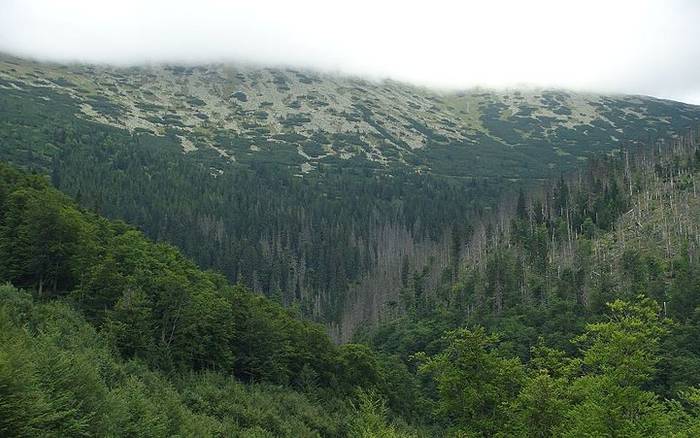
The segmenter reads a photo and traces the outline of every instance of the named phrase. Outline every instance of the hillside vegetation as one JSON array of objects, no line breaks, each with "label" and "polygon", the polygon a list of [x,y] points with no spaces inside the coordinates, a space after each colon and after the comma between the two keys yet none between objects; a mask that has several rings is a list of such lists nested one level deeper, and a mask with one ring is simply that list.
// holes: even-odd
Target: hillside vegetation
[{"label": "hillside vegetation", "polygon": [[595,161],[577,177],[557,179],[541,191],[522,192],[512,204],[473,226],[473,238],[451,250],[459,253],[455,280],[442,287],[426,288],[421,273],[406,274],[393,318],[387,315],[379,327],[359,334],[354,344],[334,345],[319,325],[302,321],[290,310],[212,272],[203,272],[170,245],[152,242],[128,225],[103,219],[52,188],[46,178],[0,165],[0,280],[10,283],[0,288],[0,433],[4,436],[345,436],[352,437],[485,436],[666,436],[693,437],[700,433],[700,354],[696,341],[700,327],[699,197],[695,187],[700,171],[697,131],[691,136]]},{"label": "hillside vegetation", "polygon": [[0,159],[52,176],[52,183],[84,207],[137,226],[152,239],[172,243],[200,265],[221,272],[233,283],[241,283],[328,326],[336,339],[349,340],[356,326],[378,322],[387,306],[399,301],[402,273],[423,274],[426,287],[433,288],[456,277],[453,242],[466,240],[476,223],[498,205],[496,201],[516,187],[533,188],[597,155],[684,133],[700,116],[696,106],[638,96],[607,96],[551,90],[437,92],[390,81],[377,82],[302,71],[224,65],[115,68],[103,66],[46,64],[2,55],[0,62]]},{"label": "hillside vegetation", "polygon": [[497,168],[497,175],[512,178],[539,178],[549,166],[570,167],[600,151],[606,151],[629,140],[638,140],[684,129],[700,115],[696,106],[641,96],[609,96],[544,89],[495,91],[478,89],[461,92],[438,92],[391,81],[372,82],[356,78],[294,70],[228,65],[179,66],[169,65],[123,68],[103,66],[46,64],[5,56],[0,61],[0,87],[7,97],[32,97],[45,106],[62,105],[77,117],[137,133],[150,133],[175,143],[192,159],[212,164],[215,172],[228,169],[227,163],[249,164],[262,161],[288,166],[296,173],[310,173],[329,165],[348,165],[387,170],[400,167],[452,176],[491,177]]},{"label": "hillside vegetation", "polygon": [[700,195],[696,189],[700,170],[700,138],[695,130],[694,135],[612,158],[597,160],[573,178],[556,180],[540,193],[520,194],[505,213],[481,224],[463,250],[467,250],[458,281],[433,290],[424,289],[419,275],[406,280],[396,316],[358,337],[378,351],[399,356],[432,381],[435,396],[434,415],[456,436],[693,436],[697,426],[686,426],[675,406],[696,406],[700,352],[697,347],[698,311],[700,303]]},{"label": "hillside vegetation", "polygon": [[231,286],[221,275],[202,271],[170,245],[152,243],[139,232],[120,222],[111,222],[78,208],[72,201],[48,185],[42,177],[22,173],[1,164],[0,175],[0,280],[12,282],[0,288],[0,433],[4,436],[169,436],[182,434],[186,436],[339,436],[350,426],[356,410],[346,399],[358,385],[376,393],[411,391],[401,380],[410,375],[397,362],[360,345],[335,346],[321,326],[298,319],[293,312],[240,286]]}]

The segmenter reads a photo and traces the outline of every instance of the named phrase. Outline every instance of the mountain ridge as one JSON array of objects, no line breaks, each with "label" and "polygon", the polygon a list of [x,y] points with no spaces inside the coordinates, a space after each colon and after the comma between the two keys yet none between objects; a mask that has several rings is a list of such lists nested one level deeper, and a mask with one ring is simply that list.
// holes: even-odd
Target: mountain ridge
[{"label": "mountain ridge", "polygon": [[[472,160],[505,158],[504,169],[512,179],[524,177],[522,165],[571,168],[592,154],[629,140],[640,140],[640,130],[647,136],[678,128],[678,123],[700,117],[700,107],[646,96],[608,95],[543,89],[438,91],[390,80],[374,82],[359,78],[296,70],[218,64],[191,66],[157,65],[122,68],[76,64],[67,65],[38,63],[0,55],[0,88],[17,90],[26,88],[38,92],[50,89],[72,98],[77,116],[122,129],[176,137],[183,152],[202,160],[213,158],[221,170],[225,162],[247,163],[267,159],[295,168],[299,175],[317,170],[319,166],[358,163],[383,170],[399,164],[450,176],[484,177],[488,173]],[[541,159],[531,160],[534,144]]]}]

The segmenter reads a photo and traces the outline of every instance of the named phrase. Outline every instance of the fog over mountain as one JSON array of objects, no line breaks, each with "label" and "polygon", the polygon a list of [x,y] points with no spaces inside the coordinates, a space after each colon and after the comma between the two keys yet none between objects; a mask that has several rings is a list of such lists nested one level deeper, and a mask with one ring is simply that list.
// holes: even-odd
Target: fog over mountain
[{"label": "fog over mountain", "polygon": [[292,66],[376,78],[389,78],[441,88],[546,86],[611,93],[645,94],[700,104],[700,81],[696,75],[700,61],[700,26],[700,3],[693,1],[584,1],[573,2],[541,1],[533,3],[500,0],[478,5],[471,2],[328,2],[309,0],[298,2],[259,1],[253,2],[181,1],[92,1],[0,0],[0,51],[49,60],[128,64],[172,62],[195,63],[225,61],[273,66]]},{"label": "fog over mountain", "polygon": [[283,438],[700,437],[700,0],[385,1],[299,0],[0,0],[0,437],[278,437]]}]

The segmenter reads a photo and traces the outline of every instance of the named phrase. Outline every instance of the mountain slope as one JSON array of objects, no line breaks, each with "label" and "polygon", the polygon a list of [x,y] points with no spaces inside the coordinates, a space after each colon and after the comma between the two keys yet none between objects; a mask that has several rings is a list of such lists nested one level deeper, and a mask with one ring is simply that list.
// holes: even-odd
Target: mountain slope
[{"label": "mountain slope", "polygon": [[581,164],[586,158],[659,137],[684,133],[700,116],[699,107],[639,96],[604,96],[549,90],[438,92],[389,81],[379,83],[312,72],[217,65],[191,67],[157,66],[127,68],[49,64],[3,56],[0,60],[0,158],[51,175],[53,183],[87,207],[141,227],[151,238],[174,243],[201,265],[222,271],[233,282],[240,282],[287,305],[298,305],[305,315],[330,324],[338,339],[348,339],[355,327],[365,321],[376,322],[383,306],[397,298],[404,275],[422,274],[427,289],[456,274],[443,269],[455,265],[453,243],[465,240],[473,223],[516,186],[529,186]]},{"label": "mountain slope", "polygon": [[73,201],[49,185],[45,177],[22,172],[0,162],[0,433],[3,437],[70,436],[239,436],[322,437],[357,436],[348,431],[367,422],[355,408],[352,394],[361,388],[380,396],[398,411],[415,408],[400,399],[416,390],[412,376],[394,359],[375,354],[364,345],[334,346],[322,326],[301,320],[295,313],[239,285],[232,286],[219,274],[201,271],[172,246],[149,241],[143,234],[122,222],[113,222],[78,207]]},{"label": "mountain slope", "polygon": [[291,312],[210,272],[203,272],[171,246],[153,243],[125,223],[109,221],[82,208],[47,184],[47,177],[21,172],[0,163],[0,280],[23,286],[27,292],[0,284],[0,430],[4,436],[127,435],[173,436],[507,436],[697,436],[700,429],[700,352],[697,341],[700,330],[700,236],[696,182],[700,175],[700,130],[656,148],[594,160],[578,177],[558,179],[540,193],[521,194],[514,206],[503,204],[504,215],[477,223],[457,280],[444,289],[425,288],[419,272],[407,279],[402,296],[406,312],[366,337],[381,353],[363,344],[333,345],[320,326],[297,320]]},{"label": "mountain slope", "polygon": [[[700,173],[700,130],[695,129],[691,135],[618,156],[595,160],[576,175],[552,181],[546,188],[519,196],[504,204],[500,212],[475,225],[473,234],[463,243],[458,278],[434,289],[425,289],[415,279],[404,284],[398,305],[403,311],[386,316],[383,327],[372,333],[376,348],[407,357],[423,348],[427,351],[439,347],[439,334],[448,329],[481,324],[504,335],[505,349],[526,359],[540,337],[562,349],[570,349],[569,334],[581,331],[584,323],[600,317],[608,303],[618,300],[634,301],[641,295],[657,301],[663,308],[664,314],[683,324],[696,325],[700,298],[700,193],[697,184]],[[700,382],[667,369],[674,379],[687,380],[691,386]],[[681,362],[664,364],[669,367],[680,366]],[[695,356],[698,350],[686,345]],[[676,327],[682,337],[684,328]],[[669,381],[658,384],[675,385]]]},{"label": "mountain slope", "polygon": [[36,63],[4,56],[0,61],[0,89],[34,93],[47,100],[46,90],[68,97],[79,117],[128,130],[176,136],[184,152],[201,159],[217,156],[223,161],[246,163],[269,160],[294,167],[301,173],[310,172],[322,165],[349,161],[380,168],[402,165],[452,176],[490,176],[497,158],[499,174],[510,178],[541,177],[547,166],[568,167],[596,152],[610,150],[626,140],[646,139],[681,130],[700,115],[699,107],[641,96],[608,96],[552,90],[437,92],[390,81],[370,82],[361,79],[292,70],[213,65],[197,66],[159,66],[124,68]]}]

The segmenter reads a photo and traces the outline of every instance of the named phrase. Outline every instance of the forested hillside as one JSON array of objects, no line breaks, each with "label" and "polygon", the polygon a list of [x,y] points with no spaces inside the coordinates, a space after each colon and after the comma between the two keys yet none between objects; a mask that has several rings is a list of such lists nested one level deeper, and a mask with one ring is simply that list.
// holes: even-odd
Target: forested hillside
[{"label": "forested hillside", "polygon": [[[0,164],[0,281],[12,283],[0,286],[0,436],[341,436],[364,424],[363,415],[379,415],[373,408],[378,400],[391,400],[398,412],[404,411],[403,398],[412,391],[410,374],[395,358],[375,354],[363,345],[334,346],[322,326],[300,320],[294,312],[242,287],[229,285],[222,275],[200,270],[170,245],[153,243],[127,224],[109,221],[83,210],[48,184],[43,177],[25,174]],[[360,388],[367,390],[353,406],[348,397]]]},{"label": "forested hillside", "polygon": [[0,159],[49,175],[56,187],[73,197],[82,206],[140,227],[153,240],[172,243],[202,266],[219,271],[229,278],[328,325],[336,339],[349,339],[355,327],[365,322],[376,323],[398,299],[403,277],[420,275],[427,289],[452,280],[461,254],[453,250],[469,238],[473,227],[497,205],[497,200],[518,186],[530,188],[599,154],[683,132],[700,116],[698,107],[639,96],[602,96],[553,90],[471,91],[460,93],[441,93],[389,81],[377,82],[299,71],[223,65],[116,68],[100,66],[46,64],[5,56],[0,61]]},{"label": "forested hillside", "polygon": [[[505,212],[480,225],[466,245],[466,254],[458,281],[432,291],[423,288],[419,275],[405,281],[398,314],[358,338],[382,353],[397,355],[415,366],[418,374],[430,377],[435,396],[434,413],[457,436],[696,436],[697,424],[689,426],[687,414],[696,417],[700,355],[698,340],[700,295],[700,194],[696,188],[700,172],[700,137],[695,130],[692,135],[593,162],[573,178],[560,178],[538,193],[520,193],[515,202],[504,207]],[[677,411],[680,405],[691,411]]]},{"label": "forested hillside", "polygon": [[0,165],[0,280],[11,283],[0,287],[0,433],[4,436],[325,436],[372,437],[485,436],[624,436],[693,437],[700,433],[700,352],[697,347],[700,300],[700,200],[695,185],[700,173],[697,130],[694,135],[596,160],[577,176],[556,179],[546,188],[525,192],[473,226],[473,237],[453,251],[464,252],[454,267],[457,277],[438,288],[425,287],[421,273],[405,274],[400,301],[379,327],[359,334],[354,344],[334,345],[321,326],[296,319],[299,315],[212,272],[203,272],[170,245],[152,242],[125,223],[108,221],[51,188],[46,178]]}]

